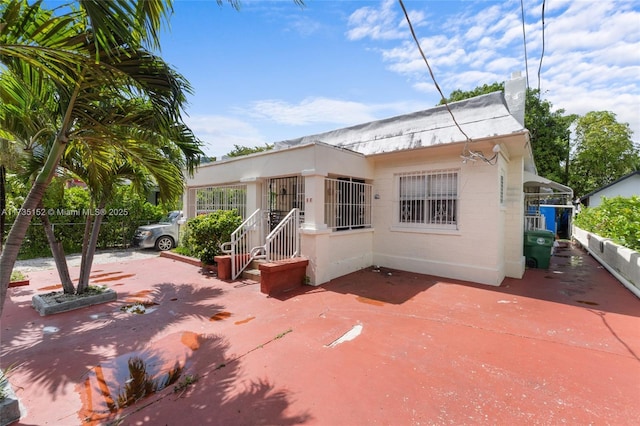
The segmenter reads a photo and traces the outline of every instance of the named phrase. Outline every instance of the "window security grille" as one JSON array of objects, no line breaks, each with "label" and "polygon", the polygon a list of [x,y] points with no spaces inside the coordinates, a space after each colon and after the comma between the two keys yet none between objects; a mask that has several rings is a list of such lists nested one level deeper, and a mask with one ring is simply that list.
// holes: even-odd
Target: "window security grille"
[{"label": "window security grille", "polygon": [[337,179],[325,178],[325,222],[330,229],[338,231],[345,230],[371,227],[371,213],[372,185],[364,183],[365,180],[349,178],[339,178]]},{"label": "window security grille", "polygon": [[196,189],[196,215],[204,214],[220,210],[230,210],[237,209],[238,213],[244,218],[246,217],[246,185],[230,185],[226,186],[205,187]]},{"label": "window security grille", "polygon": [[458,170],[443,170],[439,171],[398,174],[399,189],[398,212],[398,220],[400,224],[433,225],[448,227],[457,226],[458,190]]}]

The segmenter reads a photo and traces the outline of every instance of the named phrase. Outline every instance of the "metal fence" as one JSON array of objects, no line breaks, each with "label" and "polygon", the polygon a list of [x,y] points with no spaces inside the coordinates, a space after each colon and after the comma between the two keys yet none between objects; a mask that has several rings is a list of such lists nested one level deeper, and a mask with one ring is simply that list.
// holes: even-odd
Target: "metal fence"
[{"label": "metal fence", "polygon": [[[97,245],[97,249],[124,248],[130,248],[135,230],[140,226],[155,223],[149,220],[145,221],[109,220],[102,222]],[[85,231],[85,221],[80,222],[69,222],[51,223],[57,240],[61,242],[66,254],[81,252]],[[19,255],[22,258],[45,256],[50,256],[50,249],[42,223],[38,221],[32,221],[24,238]]]}]

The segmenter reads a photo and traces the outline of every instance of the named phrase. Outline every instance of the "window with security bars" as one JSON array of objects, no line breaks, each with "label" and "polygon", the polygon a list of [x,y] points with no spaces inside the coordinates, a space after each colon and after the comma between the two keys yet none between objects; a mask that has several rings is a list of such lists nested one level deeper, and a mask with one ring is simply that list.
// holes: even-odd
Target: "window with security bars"
[{"label": "window with security bars", "polygon": [[403,225],[432,226],[449,228],[457,226],[458,190],[458,170],[443,170],[439,171],[397,174],[399,188],[398,207],[398,222]]},{"label": "window with security bars", "polygon": [[371,227],[371,203],[372,185],[366,184],[364,180],[352,178],[325,178],[325,221],[328,227],[333,230],[338,231]]},{"label": "window with security bars", "polygon": [[220,186],[196,188],[196,215],[204,214],[220,210],[230,210],[237,209],[238,213],[244,218],[246,217],[246,185],[229,185],[225,186]]}]

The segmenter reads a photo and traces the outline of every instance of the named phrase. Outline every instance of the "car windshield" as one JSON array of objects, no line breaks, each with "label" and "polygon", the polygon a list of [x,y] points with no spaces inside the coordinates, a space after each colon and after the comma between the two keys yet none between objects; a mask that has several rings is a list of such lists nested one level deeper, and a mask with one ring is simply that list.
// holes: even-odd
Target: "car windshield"
[{"label": "car windshield", "polygon": [[162,218],[159,222],[160,223],[167,223],[171,224],[174,223],[180,214],[180,212],[176,211],[172,211],[166,216]]}]

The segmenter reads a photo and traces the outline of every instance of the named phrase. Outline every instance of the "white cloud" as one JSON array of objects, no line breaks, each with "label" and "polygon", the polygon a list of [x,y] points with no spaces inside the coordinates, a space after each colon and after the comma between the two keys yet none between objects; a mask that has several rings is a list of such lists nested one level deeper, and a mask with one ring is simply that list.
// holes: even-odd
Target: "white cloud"
[{"label": "white cloud", "polygon": [[[395,11],[396,4],[396,0],[385,0],[378,9],[370,7],[362,7],[351,14],[348,21],[350,29],[347,32],[347,38],[351,40],[358,40],[368,38],[375,40],[387,40],[403,38],[407,33],[406,29],[400,29],[405,26],[404,21],[399,19],[399,14]],[[417,13],[411,16],[421,20],[424,15],[421,13]]]},{"label": "white cloud", "polygon": [[[640,15],[636,1],[568,1],[555,0],[545,3],[544,32],[544,54],[540,71],[542,93],[556,107],[565,109],[567,113],[583,114],[596,110],[608,110],[614,112],[620,121],[629,123],[634,133],[633,140],[640,140]],[[450,16],[442,16],[416,31],[438,82],[447,96],[454,89],[470,90],[480,85],[506,80],[513,71],[525,71],[525,59],[520,4],[516,2],[503,1],[499,2],[468,2],[463,11]],[[428,70],[408,32],[399,34],[396,17],[388,0],[375,7],[361,8],[351,16],[349,24],[352,31],[362,31],[361,35],[350,40],[366,37],[381,40],[380,34],[394,33],[378,49],[389,70],[405,76],[412,88],[423,93],[434,93]],[[539,0],[536,4],[525,4],[525,24],[530,87],[538,88],[538,70],[543,47],[542,4]],[[413,14],[429,10],[430,4],[426,2],[412,2]],[[420,23],[425,23],[423,13]]]},{"label": "white cloud", "polygon": [[300,126],[318,123],[334,123],[338,125],[346,125],[370,121],[375,119],[372,113],[378,107],[355,102],[324,98],[307,98],[297,104],[293,104],[280,100],[263,100],[254,102],[251,107],[250,113],[253,117],[260,118],[283,124]]},{"label": "white cloud", "polygon": [[235,145],[251,147],[264,145],[267,141],[254,126],[245,121],[228,117],[216,115],[199,115],[185,118],[185,122],[189,127],[204,143],[202,150],[209,156],[220,157],[228,153],[234,149]]}]

